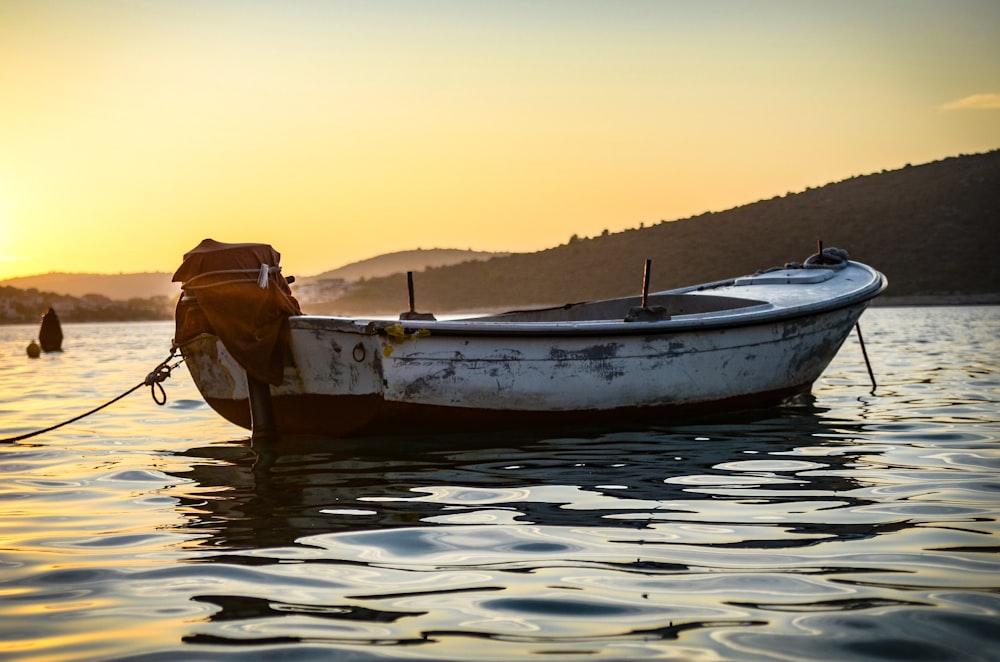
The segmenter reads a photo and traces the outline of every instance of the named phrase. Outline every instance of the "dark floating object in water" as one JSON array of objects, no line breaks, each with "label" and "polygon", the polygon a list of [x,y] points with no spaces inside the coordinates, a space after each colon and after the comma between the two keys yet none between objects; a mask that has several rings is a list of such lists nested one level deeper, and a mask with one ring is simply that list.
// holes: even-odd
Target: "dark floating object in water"
[{"label": "dark floating object in water", "polygon": [[62,351],[62,347],[63,335],[60,321],[54,309],[51,306],[48,311],[42,317],[39,335],[39,339],[42,351],[49,352]]},{"label": "dark floating object in water", "polygon": [[27,347],[27,355],[31,358],[40,358],[41,348],[37,342],[33,338]]}]

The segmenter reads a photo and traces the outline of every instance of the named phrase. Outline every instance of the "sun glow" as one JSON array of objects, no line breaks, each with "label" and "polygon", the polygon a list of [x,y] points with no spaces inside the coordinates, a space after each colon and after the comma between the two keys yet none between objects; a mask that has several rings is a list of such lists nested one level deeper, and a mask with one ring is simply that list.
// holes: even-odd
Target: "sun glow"
[{"label": "sun glow", "polygon": [[5,198],[0,195],[0,280],[12,277],[8,274],[13,274],[16,269],[16,263],[18,259],[14,252],[14,228],[11,219],[11,215],[8,210]]},{"label": "sun glow", "polygon": [[[995,109],[995,71],[1000,68],[1000,7],[962,0],[939,10],[948,16],[933,36],[963,79],[923,65],[927,19],[900,13],[888,5],[846,2],[817,20],[816,10],[766,0],[751,14],[735,4],[708,5],[630,0],[611,12],[593,3],[389,3],[393,11],[334,3],[278,4],[133,2],[114,5],[16,3],[0,8],[0,194],[0,276],[55,271],[171,271],[200,239],[272,242],[298,274],[307,275],[394,250],[437,247],[529,252],[565,243],[571,235],[588,236],[724,209],[860,174],[1000,147],[1000,110]],[[978,112],[940,112],[947,99],[966,99]]]}]

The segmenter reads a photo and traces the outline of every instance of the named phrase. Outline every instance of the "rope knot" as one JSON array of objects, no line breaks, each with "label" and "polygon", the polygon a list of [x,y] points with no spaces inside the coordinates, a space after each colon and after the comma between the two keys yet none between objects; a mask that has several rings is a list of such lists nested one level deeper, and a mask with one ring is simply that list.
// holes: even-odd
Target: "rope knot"
[{"label": "rope knot", "polygon": [[162,383],[171,376],[172,369],[177,366],[180,362],[170,365],[169,363],[176,354],[177,347],[173,345],[169,356],[152,370],[145,378],[143,385],[151,387],[151,397],[155,403],[162,406],[166,403],[166,395]]},{"label": "rope knot", "polygon": [[146,377],[144,381],[144,386],[150,386],[161,383],[171,376],[172,367],[161,363],[157,368],[150,372]]}]

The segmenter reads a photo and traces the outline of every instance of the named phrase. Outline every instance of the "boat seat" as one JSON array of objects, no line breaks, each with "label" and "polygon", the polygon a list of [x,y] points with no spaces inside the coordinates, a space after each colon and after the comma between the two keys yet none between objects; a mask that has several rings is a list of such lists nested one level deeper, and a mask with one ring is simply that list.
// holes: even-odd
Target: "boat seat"
[{"label": "boat seat", "polygon": [[758,274],[735,279],[734,286],[745,286],[763,284],[811,284],[823,282],[832,278],[836,273],[831,269],[815,268],[811,269],[785,269],[765,272]]},{"label": "boat seat", "polygon": [[664,306],[637,306],[631,308],[623,320],[626,322],[644,322],[668,320],[672,317]]},{"label": "boat seat", "polygon": [[413,311],[405,311],[399,315],[399,320],[404,321],[436,321],[435,316],[431,313],[424,313]]}]

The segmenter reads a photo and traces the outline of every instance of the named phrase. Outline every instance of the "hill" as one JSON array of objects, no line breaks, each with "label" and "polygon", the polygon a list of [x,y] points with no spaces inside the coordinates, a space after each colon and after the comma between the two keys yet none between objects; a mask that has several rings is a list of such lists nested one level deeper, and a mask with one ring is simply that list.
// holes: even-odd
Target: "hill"
[{"label": "hill", "polygon": [[[722,211],[591,238],[573,238],[567,244],[534,253],[499,254],[449,249],[417,250],[379,256],[300,280],[292,286],[305,312],[316,314],[396,314],[408,307],[405,271],[421,272],[415,280],[417,309],[439,313],[519,308],[638,293],[645,259],[653,260],[651,287],[654,291],[750,273],[762,267],[802,260],[814,251],[817,242],[847,249],[852,258],[869,263],[887,274],[890,286],[881,303],[1000,302],[1000,260],[996,259],[1000,218],[1000,149],[983,154],[965,155],[845,180]],[[169,318],[178,289],[167,273],[107,275],[89,274],[49,274],[0,281],[0,323],[35,322],[53,302],[65,321]]]},{"label": "hill", "polygon": [[[416,280],[417,310],[436,312],[471,311],[561,303],[638,293],[645,259],[653,260],[651,290],[660,290],[750,273],[760,268],[803,259],[814,251],[818,241],[848,250],[852,258],[869,263],[887,274],[890,286],[884,301],[947,301],[954,297],[1000,302],[1000,260],[996,259],[1000,211],[1000,149],[983,154],[965,155],[849,179],[727,210],[594,238],[576,239],[549,250],[427,269]],[[403,274],[370,280],[345,290],[338,298],[305,310],[315,313],[356,314],[392,314],[407,309],[407,290]]]},{"label": "hill", "polygon": [[386,254],[350,264],[310,277],[297,277],[292,287],[293,293],[305,310],[321,309],[355,287],[357,281],[388,276],[394,274],[404,274],[408,271],[418,272],[427,268],[447,266],[473,261],[480,261],[510,254],[454,249],[417,249]]},{"label": "hill", "polygon": [[[171,281],[172,273],[162,272],[111,274],[53,272],[42,274],[0,280],[0,287],[11,287],[25,290],[34,289],[47,293],[72,297],[83,297],[87,295],[97,295],[118,301],[159,296],[176,297],[180,291],[180,285]],[[356,262],[313,276],[297,278],[299,283],[313,283],[325,280],[342,280],[346,282],[379,277],[409,271],[419,271],[429,266],[444,266],[472,260],[482,260],[509,254],[456,249],[417,249],[382,255]]]},{"label": "hill", "polygon": [[26,290],[10,287],[0,286],[0,324],[15,324],[38,323],[43,315],[52,306],[62,322],[86,322],[167,320],[172,318],[174,302],[171,298],[161,295],[117,301],[98,294],[89,294],[79,297],[40,291],[33,288]]},{"label": "hill", "polygon": [[31,289],[73,297],[82,297],[93,294],[121,301],[137,298],[145,298],[157,296],[176,297],[180,290],[179,284],[171,282],[172,273],[158,272],[123,274],[68,273],[61,271],[44,274],[13,278],[0,281],[0,286],[12,287],[26,290]]},{"label": "hill", "polygon": [[447,266],[468,261],[484,260],[499,256],[505,256],[510,254],[456,249],[417,249],[381,255],[353,263],[313,276],[298,279],[305,282],[328,279],[341,279],[347,281],[381,277],[409,271],[419,271],[429,267]]},{"label": "hill", "polygon": [[[180,292],[180,284],[171,282],[172,273],[105,274],[53,272],[45,274],[16,278],[0,281],[0,323],[36,323],[49,306],[54,306],[61,319],[70,322],[151,320],[172,318],[174,305]],[[341,294],[356,281],[396,273],[421,270],[429,265],[440,266],[507,255],[507,253],[493,253],[454,249],[418,249],[388,254],[357,262],[311,277],[298,278],[292,286],[300,302],[321,301]]]}]

